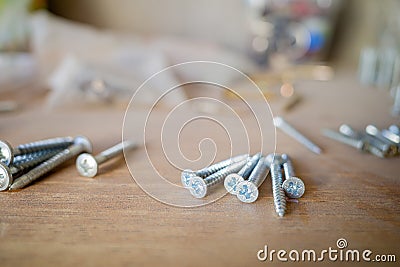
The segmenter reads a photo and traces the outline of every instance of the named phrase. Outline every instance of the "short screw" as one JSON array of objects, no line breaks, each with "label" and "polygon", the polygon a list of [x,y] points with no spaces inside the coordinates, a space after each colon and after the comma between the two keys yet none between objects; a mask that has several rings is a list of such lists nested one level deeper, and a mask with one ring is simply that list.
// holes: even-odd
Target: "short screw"
[{"label": "short screw", "polygon": [[390,156],[394,156],[398,154],[398,148],[396,143],[391,141],[392,140],[387,139],[377,127],[373,125],[367,125],[365,130],[367,134],[376,138],[376,139],[389,146],[388,151],[388,155]]},{"label": "short screw", "polygon": [[9,167],[2,163],[0,163],[2,170],[2,174],[0,178],[0,191],[7,190],[12,183],[13,183],[14,179],[27,170],[54,156],[62,150],[55,150],[45,150],[38,152],[31,153],[18,156],[18,160],[14,160],[13,165]]},{"label": "short screw", "polygon": [[286,200],[285,193],[282,187],[283,180],[282,173],[282,163],[284,163],[284,161],[280,155],[275,154],[271,154],[267,156],[267,158],[270,163],[270,167],[273,193],[274,203],[276,213],[281,217],[283,217],[286,211]]},{"label": "short screw", "polygon": [[285,180],[283,182],[282,187],[286,194],[289,198],[299,198],[304,194],[305,190],[305,186],[303,181],[299,178],[295,176],[295,174],[291,159],[289,157],[287,154],[282,154],[282,158],[285,162],[282,164],[285,176]]},{"label": "short screw", "polygon": [[206,196],[210,188],[222,182],[226,176],[232,173],[238,172],[246,163],[247,159],[234,163],[218,171],[203,179],[202,177],[196,176],[191,179],[189,190],[192,195],[197,198],[202,198]]},{"label": "short screw", "polygon": [[200,170],[195,171],[188,169],[182,171],[181,176],[181,181],[182,185],[186,188],[190,188],[190,182],[192,178],[197,176],[203,178],[204,178],[234,163],[242,161],[248,158],[249,154],[242,154],[219,162],[212,165],[204,168]]},{"label": "short screw", "polygon": [[45,161],[19,178],[10,186],[9,190],[13,190],[20,189],[24,187],[57,167],[63,163],[76,156],[83,152],[92,152],[92,146],[90,142],[87,138],[82,136],[74,137],[74,144],[70,146],[46,161]]},{"label": "short screw", "polygon": [[57,137],[59,138],[54,138],[42,140],[37,141],[20,145],[14,148],[7,142],[3,140],[0,140],[0,161],[8,166],[11,165],[15,156],[35,152],[42,150],[54,149],[59,148],[66,148],[73,144],[74,139],[71,137]]},{"label": "short screw", "polygon": [[313,152],[317,154],[321,154],[322,152],[321,148],[320,148],[310,140],[307,138],[292,126],[282,118],[280,117],[276,117],[272,120],[274,121],[274,125],[293,138],[302,144],[307,148]]},{"label": "short screw", "polygon": [[254,168],[260,159],[262,155],[261,153],[257,153],[252,157],[250,159],[242,168],[238,173],[234,173],[230,174],[225,178],[224,182],[224,186],[228,193],[235,195],[237,194],[237,185],[241,182],[248,178]]},{"label": "short screw", "polygon": [[268,169],[268,164],[266,161],[265,157],[261,157],[251,173],[248,180],[240,182],[237,186],[237,198],[241,201],[245,203],[251,203],[257,200],[259,193],[258,187],[261,185],[267,175]]},{"label": "short screw", "polygon": [[121,154],[122,154],[123,150],[127,151],[136,148],[137,144],[133,142],[129,141],[125,141],[118,144],[106,150],[95,156],[88,153],[84,153],[78,156],[76,163],[76,167],[80,175],[87,177],[93,177],[97,175],[99,165]]},{"label": "short screw", "polygon": [[385,129],[384,128],[381,132],[382,136],[387,139],[396,144],[398,148],[399,152],[400,150],[400,134],[397,134],[389,130]]}]

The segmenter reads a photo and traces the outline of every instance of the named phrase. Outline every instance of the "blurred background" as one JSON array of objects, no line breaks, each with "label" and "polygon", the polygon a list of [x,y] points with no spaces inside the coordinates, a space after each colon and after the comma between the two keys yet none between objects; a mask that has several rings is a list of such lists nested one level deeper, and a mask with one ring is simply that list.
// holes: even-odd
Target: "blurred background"
[{"label": "blurred background", "polygon": [[[107,103],[129,100],[132,90],[154,73],[170,65],[192,60],[209,60],[228,64],[248,74],[257,81],[267,97],[273,95],[276,90],[283,96],[291,96],[296,79],[331,80],[335,72],[352,70],[363,85],[388,89],[395,100],[400,74],[399,48],[400,44],[400,0],[347,0],[218,0],[214,1],[172,0],[167,1],[121,0],[117,2],[105,0],[12,0],[0,0],[0,93],[23,90],[49,91],[47,106],[52,107],[82,103]],[[167,79],[175,80],[187,73],[177,73]],[[157,92],[165,90],[160,83],[153,86]],[[171,101],[179,102],[188,95],[182,95]],[[13,107],[8,102],[2,107]]]}]

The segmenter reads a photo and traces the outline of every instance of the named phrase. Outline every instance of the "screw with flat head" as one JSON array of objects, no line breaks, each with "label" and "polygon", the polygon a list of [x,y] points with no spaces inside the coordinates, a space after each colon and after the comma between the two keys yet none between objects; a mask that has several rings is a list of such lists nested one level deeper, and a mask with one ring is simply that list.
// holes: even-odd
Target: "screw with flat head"
[{"label": "screw with flat head", "polygon": [[237,198],[241,201],[245,203],[251,203],[257,200],[259,193],[258,187],[261,185],[267,175],[268,167],[268,163],[265,158],[266,157],[261,157],[254,168],[249,177],[249,179],[241,182],[237,185]]},{"label": "screw with flat head", "polygon": [[188,169],[183,170],[181,174],[181,181],[182,185],[186,188],[190,188],[190,182],[192,178],[197,176],[203,178],[204,178],[230,165],[234,163],[242,161],[248,158],[249,154],[242,154],[219,162],[207,167],[200,170],[195,171]]},{"label": "screw with flat head", "polygon": [[0,161],[8,166],[12,163],[15,156],[35,152],[42,150],[54,149],[59,148],[65,148],[73,144],[73,137],[58,137],[56,138],[46,139],[20,145],[14,148],[7,142],[3,140],[0,140]]},{"label": "screw with flat head", "polygon": [[257,153],[252,157],[250,159],[246,164],[238,173],[234,173],[230,174],[225,178],[224,182],[224,186],[227,191],[231,194],[236,195],[237,193],[237,185],[241,182],[248,178],[254,168],[261,157],[262,155],[261,153]]},{"label": "screw with flat head", "polygon": [[74,143],[70,146],[54,156],[47,160],[43,162],[39,165],[20,177],[10,186],[9,190],[14,190],[22,188],[46,174],[60,165],[65,162],[69,160],[83,152],[92,152],[92,146],[90,142],[86,137],[82,136],[74,137]]},{"label": "screw with flat head", "polygon": [[272,184],[273,195],[275,210],[279,217],[283,217],[286,211],[286,200],[285,193],[282,187],[283,180],[282,173],[282,165],[284,162],[284,160],[281,155],[274,154],[270,154],[267,156],[267,160],[270,164],[270,168]]},{"label": "screw with flat head", "polygon": [[291,159],[289,157],[287,154],[282,154],[282,158],[285,162],[282,164],[285,176],[285,179],[282,184],[282,187],[286,194],[289,198],[299,198],[304,194],[305,190],[305,186],[303,181],[299,178],[295,176],[295,174]]},{"label": "screw with flat head", "polygon": [[60,149],[55,149],[51,150],[44,150],[37,152],[22,155],[15,157],[13,165],[9,166],[9,167],[2,163],[0,163],[1,167],[7,170],[7,172],[3,172],[2,179],[0,179],[0,191],[7,190],[14,180],[16,178],[31,168],[52,157],[61,151]]},{"label": "screw with flat head", "polygon": [[202,198],[206,196],[210,188],[221,183],[227,175],[237,172],[247,163],[247,159],[234,163],[210,175],[203,179],[202,177],[196,176],[191,179],[189,188],[190,192],[194,197],[198,198]]},{"label": "screw with flat head", "polygon": [[131,141],[125,141],[118,144],[106,150],[95,156],[88,153],[84,153],[78,156],[76,163],[76,167],[80,175],[87,177],[93,177],[97,175],[99,165],[121,154],[122,154],[123,150],[127,151],[136,148],[137,144]]}]

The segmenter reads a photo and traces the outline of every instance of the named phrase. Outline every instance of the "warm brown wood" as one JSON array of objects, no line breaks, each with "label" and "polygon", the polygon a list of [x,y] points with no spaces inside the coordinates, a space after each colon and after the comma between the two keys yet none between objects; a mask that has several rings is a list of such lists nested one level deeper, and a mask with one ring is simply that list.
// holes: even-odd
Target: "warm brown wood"
[{"label": "warm brown wood", "polygon": [[[305,181],[307,188],[306,194],[296,203],[289,203],[287,215],[280,220],[274,213],[270,178],[262,185],[258,201],[250,205],[242,204],[235,197],[229,195],[212,204],[197,208],[177,208],[160,203],[143,192],[131,177],[123,160],[117,160],[101,167],[101,174],[94,179],[79,177],[72,163],[18,192],[0,192],[1,213],[0,218],[0,266],[176,266],[253,266],[258,263],[256,253],[266,245],[273,249],[312,249],[319,250],[336,246],[337,238],[346,238],[351,249],[371,249],[374,253],[395,254],[399,260],[400,225],[399,158],[381,159],[357,151],[323,137],[320,133],[322,127],[336,128],[343,122],[360,129],[370,122],[381,128],[400,121],[388,115],[392,101],[386,91],[360,87],[352,73],[339,73],[331,82],[297,82],[296,87],[304,100],[288,114],[282,115],[324,149],[324,153],[319,156],[310,152],[286,135],[278,131],[277,151],[288,153],[293,159],[297,174]],[[0,115],[0,136],[14,144],[22,143],[47,137],[82,134],[87,135],[92,140],[96,153],[120,140],[124,109],[119,107],[106,109],[94,108],[63,110],[49,112],[42,109],[43,97],[31,104],[19,95],[25,106],[20,112]],[[148,145],[148,150],[158,160],[160,171],[169,176],[178,178],[180,172],[170,168],[157,147]],[[144,148],[134,151],[133,158],[138,169],[145,174],[153,171],[140,168],[145,157]],[[194,129],[189,127],[189,135],[207,137],[207,128]],[[191,144],[189,139],[182,144],[186,152],[197,148],[197,144]],[[223,147],[217,156],[221,158],[230,151]],[[280,108],[272,102],[273,111],[279,115]],[[215,137],[224,144],[224,138]],[[259,265],[272,265],[268,261]]]}]

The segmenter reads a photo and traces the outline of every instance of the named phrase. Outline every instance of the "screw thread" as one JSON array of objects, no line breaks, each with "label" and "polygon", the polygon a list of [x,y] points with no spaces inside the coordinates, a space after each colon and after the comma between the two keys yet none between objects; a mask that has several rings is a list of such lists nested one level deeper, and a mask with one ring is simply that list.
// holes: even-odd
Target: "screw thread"
[{"label": "screw thread", "polygon": [[284,171],[285,177],[285,179],[296,176],[295,175],[295,174],[292,162],[288,155],[287,154],[283,154],[282,157],[285,161],[282,166]]},{"label": "screw thread", "polygon": [[110,159],[122,154],[122,153],[124,149],[127,150],[134,149],[137,145],[137,144],[131,141],[124,141],[106,150],[95,156],[96,161],[99,165],[100,164],[109,160]]},{"label": "screw thread", "polygon": [[329,129],[323,129],[322,131],[323,135],[334,140],[342,143],[356,148],[360,150],[362,150],[364,146],[364,142],[360,139],[357,139]]},{"label": "screw thread", "polygon": [[248,181],[252,183],[258,187],[261,185],[267,175],[268,165],[268,164],[264,157],[261,157],[251,173],[249,177]]},{"label": "screw thread", "polygon": [[242,161],[248,158],[248,154],[242,154],[222,161],[205,168],[202,169],[195,172],[196,176],[203,177],[207,177],[220,170],[223,169],[232,164],[235,163]]},{"label": "screw thread", "polygon": [[38,152],[28,154],[24,154],[21,158],[21,160],[15,161],[14,160],[13,166],[10,167],[10,171],[12,175],[16,175],[16,174],[24,171],[27,169],[35,166],[42,162],[47,160],[59,153],[61,152],[61,149],[54,149],[52,150],[45,150]]},{"label": "screw thread", "polygon": [[261,153],[257,153],[252,157],[250,159],[239,171],[237,174],[245,179],[249,176],[256,165],[259,161],[262,155]]},{"label": "screw thread", "polygon": [[271,164],[270,168],[271,170],[272,186],[274,202],[275,209],[278,215],[282,217],[285,214],[286,210],[286,200],[284,191],[282,187],[283,178],[282,175],[282,169],[280,165],[276,164]]},{"label": "screw thread", "polygon": [[46,161],[43,162],[39,165],[27,173],[23,175],[15,182],[11,185],[10,190],[20,189],[31,183],[58,166],[84,151],[85,151],[85,146],[81,143],[77,143],[79,144],[74,144],[68,148],[60,152]]},{"label": "screw thread", "polygon": [[32,153],[37,151],[50,149],[61,148],[66,148],[71,145],[72,145],[74,141],[74,137],[59,137],[55,138],[47,139],[19,145],[15,148],[13,149],[14,155],[14,156],[24,154]]},{"label": "screw thread", "polygon": [[234,163],[212,174],[204,179],[204,181],[207,186],[207,187],[211,187],[223,182],[224,178],[228,175],[232,173],[238,172],[242,167],[246,164],[247,160],[242,160],[242,161]]}]

